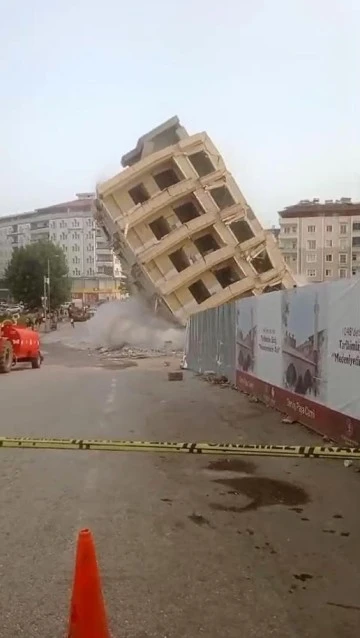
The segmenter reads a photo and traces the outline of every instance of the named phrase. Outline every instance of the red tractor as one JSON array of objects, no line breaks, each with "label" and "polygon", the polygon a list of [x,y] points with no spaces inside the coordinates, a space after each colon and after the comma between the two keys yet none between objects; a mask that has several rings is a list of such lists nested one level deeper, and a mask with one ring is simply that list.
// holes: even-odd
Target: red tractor
[{"label": "red tractor", "polygon": [[40,349],[40,344],[38,332],[23,327],[17,326],[12,320],[5,320],[0,326],[0,373],[6,373],[10,372],[12,367],[19,363],[30,362],[33,369],[40,368],[43,358]]}]

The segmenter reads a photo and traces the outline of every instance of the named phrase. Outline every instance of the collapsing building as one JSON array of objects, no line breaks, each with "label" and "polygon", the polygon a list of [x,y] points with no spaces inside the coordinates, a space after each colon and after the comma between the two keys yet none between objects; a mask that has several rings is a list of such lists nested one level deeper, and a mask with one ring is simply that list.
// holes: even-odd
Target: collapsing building
[{"label": "collapsing building", "polygon": [[224,160],[206,133],[189,136],[176,116],[140,138],[135,149],[123,156],[121,173],[97,186],[96,219],[107,235],[116,255],[120,258],[130,291],[136,291],[156,308],[165,311],[183,325],[189,316],[199,311],[219,305],[234,299],[281,288],[292,288],[295,283],[271,234],[264,231],[225,165]]}]

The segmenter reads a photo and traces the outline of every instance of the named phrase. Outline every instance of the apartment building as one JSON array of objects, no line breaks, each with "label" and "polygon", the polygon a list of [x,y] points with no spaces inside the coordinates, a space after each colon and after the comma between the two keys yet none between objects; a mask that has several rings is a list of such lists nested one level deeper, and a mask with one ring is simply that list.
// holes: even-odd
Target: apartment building
[{"label": "apartment building", "polygon": [[5,268],[11,257],[13,250],[19,247],[42,240],[49,240],[60,246],[66,255],[70,278],[103,276],[116,277],[121,277],[121,267],[120,263],[111,250],[102,231],[96,224],[93,217],[94,207],[94,193],[79,193],[74,200],[35,210],[31,212],[15,215],[0,217],[0,279],[4,274]]},{"label": "apartment building", "polygon": [[360,273],[360,203],[352,202],[350,198],[343,198],[337,201],[327,200],[322,204],[317,198],[311,201],[303,200],[294,206],[290,206],[279,212],[280,224],[279,246],[285,261],[295,275],[302,275],[310,282],[319,282],[351,277]]},{"label": "apartment building", "polygon": [[281,287],[293,287],[294,282],[272,235],[264,231],[227,168],[221,155],[206,133],[189,135],[175,116],[140,138],[135,148],[122,158],[123,171],[111,179],[99,185],[97,191],[97,221],[103,226],[126,271],[128,287],[139,292],[156,307],[160,305],[183,324],[187,317],[195,312],[219,305],[238,297],[261,293]]},{"label": "apartment building", "polygon": [[266,229],[266,232],[270,233],[274,238],[277,243],[279,239],[280,229],[280,228],[274,225],[270,228]]}]

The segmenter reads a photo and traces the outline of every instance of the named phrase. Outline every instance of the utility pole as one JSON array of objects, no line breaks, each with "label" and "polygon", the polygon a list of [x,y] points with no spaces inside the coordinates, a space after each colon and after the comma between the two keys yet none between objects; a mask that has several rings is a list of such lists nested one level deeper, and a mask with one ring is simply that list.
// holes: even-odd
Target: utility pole
[{"label": "utility pole", "polygon": [[44,275],[44,313],[45,333],[47,330],[47,319],[48,315],[50,318],[50,261],[48,258],[47,263],[47,275]]},{"label": "utility pole", "polygon": [[46,277],[44,274],[44,298],[44,315],[45,331],[46,329],[47,311],[47,294],[46,281]]},{"label": "utility pole", "polygon": [[49,317],[50,315],[50,261],[48,258],[47,263],[47,275],[48,293],[48,303]]}]

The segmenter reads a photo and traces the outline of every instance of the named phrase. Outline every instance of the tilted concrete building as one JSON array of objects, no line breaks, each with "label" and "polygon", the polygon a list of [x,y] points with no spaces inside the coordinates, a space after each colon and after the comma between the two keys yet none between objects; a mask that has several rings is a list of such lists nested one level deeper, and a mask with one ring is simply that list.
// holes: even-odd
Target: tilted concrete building
[{"label": "tilted concrete building", "polygon": [[271,234],[264,231],[225,165],[224,160],[206,133],[189,136],[176,116],[139,139],[136,147],[122,158],[123,171],[97,187],[97,221],[108,235],[116,254],[120,259],[130,289],[137,291],[157,308],[159,305],[182,324],[192,314],[237,298],[265,292],[283,287],[293,287],[295,283]]}]

